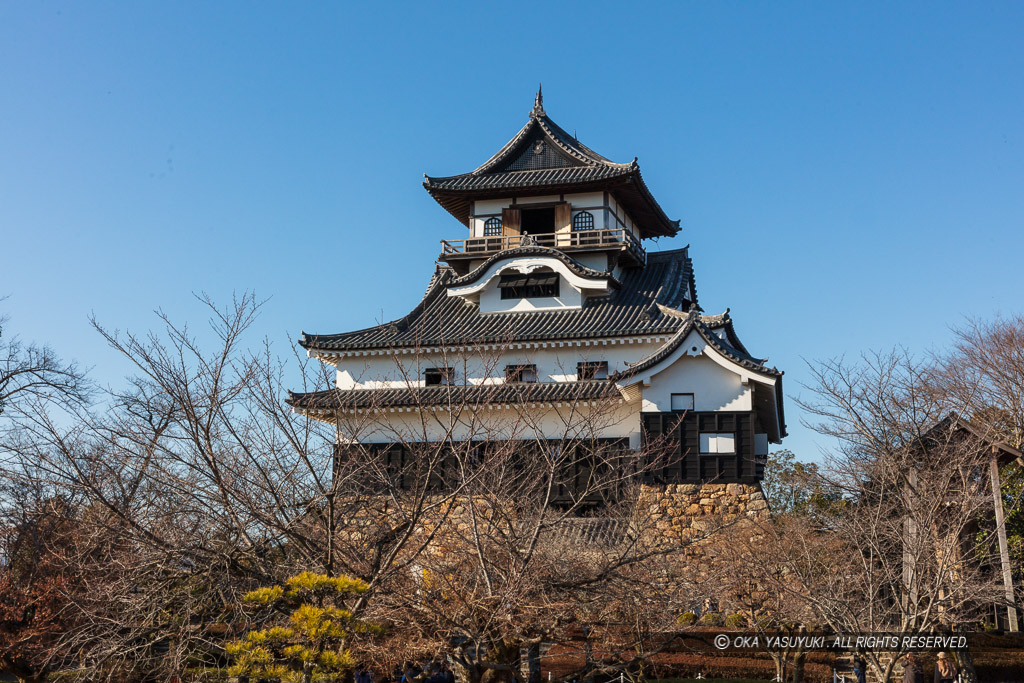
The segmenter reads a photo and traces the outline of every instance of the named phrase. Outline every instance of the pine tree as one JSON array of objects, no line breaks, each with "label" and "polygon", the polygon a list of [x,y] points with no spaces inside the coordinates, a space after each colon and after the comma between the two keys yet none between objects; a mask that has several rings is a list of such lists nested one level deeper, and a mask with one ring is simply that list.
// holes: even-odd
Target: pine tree
[{"label": "pine tree", "polygon": [[227,651],[234,659],[228,671],[231,676],[248,678],[252,680],[273,680],[285,683],[325,683],[341,680],[345,671],[354,665],[348,647],[355,635],[379,633],[380,627],[356,618],[345,606],[347,600],[368,590],[367,584],[358,579],[345,576],[332,577],[307,571],[288,579],[284,585],[260,588],[247,594],[243,601],[259,609],[274,609],[284,623],[249,632],[241,639],[228,644]]}]

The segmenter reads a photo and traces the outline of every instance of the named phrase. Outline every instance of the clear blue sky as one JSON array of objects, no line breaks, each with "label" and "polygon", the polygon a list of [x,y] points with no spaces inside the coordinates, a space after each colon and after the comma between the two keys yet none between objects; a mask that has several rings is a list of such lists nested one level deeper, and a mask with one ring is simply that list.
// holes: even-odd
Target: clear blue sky
[{"label": "clear blue sky", "polygon": [[[796,395],[807,375],[803,361],[901,344],[919,352],[943,346],[962,317],[1021,311],[1024,288],[1024,3],[683,3],[142,3],[6,3],[0,5],[0,282],[13,331],[93,367],[96,378],[117,386],[127,369],[87,326],[90,311],[112,327],[146,330],[158,305],[179,319],[203,320],[190,292],[205,291],[222,302],[247,288],[272,298],[257,326],[284,353],[299,329],[331,334],[405,314],[421,296],[442,238],[461,238],[467,230],[434,203],[420,185],[422,176],[466,172],[486,159],[525,123],[538,80],[543,82],[548,114],[588,145],[618,162],[639,156],[646,181],[669,215],[682,219],[682,234],[653,248],[692,246],[701,303],[709,313],[730,307],[747,347],[786,370],[787,394]],[[817,439],[800,426],[800,412],[789,402],[790,447],[804,458],[816,458]]]}]

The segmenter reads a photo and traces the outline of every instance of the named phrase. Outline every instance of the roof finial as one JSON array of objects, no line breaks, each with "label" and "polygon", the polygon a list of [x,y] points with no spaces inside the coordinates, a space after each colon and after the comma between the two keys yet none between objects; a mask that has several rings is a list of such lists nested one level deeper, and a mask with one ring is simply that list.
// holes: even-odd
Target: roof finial
[{"label": "roof finial", "polygon": [[538,85],[538,90],[533,108],[530,115],[532,117],[538,117],[545,116],[545,112],[543,106],[543,97],[541,84]]}]

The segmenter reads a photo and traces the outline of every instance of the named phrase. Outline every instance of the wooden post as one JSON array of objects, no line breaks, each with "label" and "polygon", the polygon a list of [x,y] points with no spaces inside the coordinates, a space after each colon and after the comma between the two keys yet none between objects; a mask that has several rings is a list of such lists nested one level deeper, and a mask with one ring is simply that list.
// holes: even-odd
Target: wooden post
[{"label": "wooden post", "polygon": [[562,247],[571,245],[571,205],[566,202],[555,205],[554,209],[555,237],[555,242],[556,246]]},{"label": "wooden post", "polygon": [[[911,621],[915,626],[919,608],[918,601],[916,562],[919,556],[917,521],[913,518],[918,481],[916,469],[912,466],[907,473],[907,482],[904,487],[904,507],[903,534],[902,573],[903,593],[901,597],[901,602],[903,609],[903,620],[902,627],[906,627]],[[912,609],[913,617],[907,617]]]},{"label": "wooden post", "polygon": [[1009,556],[1001,489],[997,452],[994,446],[989,465],[993,499],[999,552],[1005,596],[1008,602],[1007,613],[1010,632],[1017,632],[1019,629],[1016,604],[1014,596],[1012,573]]}]

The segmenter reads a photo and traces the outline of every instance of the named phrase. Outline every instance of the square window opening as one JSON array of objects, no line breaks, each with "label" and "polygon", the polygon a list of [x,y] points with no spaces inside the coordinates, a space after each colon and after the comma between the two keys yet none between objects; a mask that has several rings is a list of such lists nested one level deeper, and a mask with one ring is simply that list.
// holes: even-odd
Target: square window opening
[{"label": "square window opening", "polygon": [[577,364],[577,378],[579,381],[592,380],[607,379],[608,375],[608,361],[582,361]]},{"label": "square window opening", "polygon": [[425,386],[445,386],[454,384],[454,368],[427,368],[424,372],[424,380]]},{"label": "square window opening", "polygon": [[506,382],[515,383],[536,383],[538,379],[536,364],[523,364],[521,365],[510,365],[505,367],[505,376]]},{"label": "square window opening", "polygon": [[672,412],[677,412],[692,411],[694,408],[694,394],[690,393],[672,393],[670,399]]},{"label": "square window opening", "polygon": [[701,433],[699,436],[700,448],[700,454],[735,454],[735,434],[731,433]]}]

